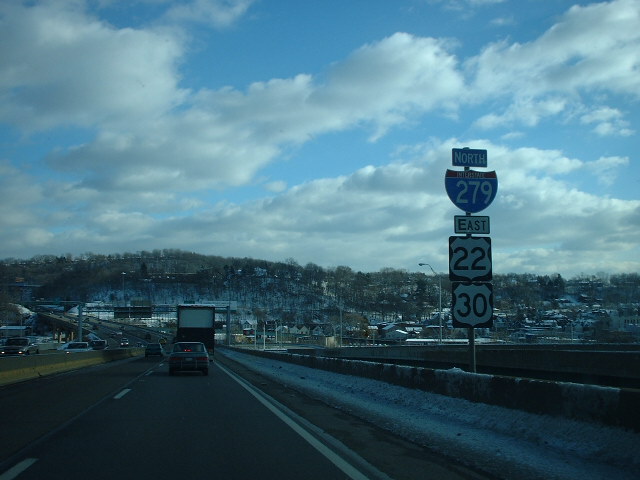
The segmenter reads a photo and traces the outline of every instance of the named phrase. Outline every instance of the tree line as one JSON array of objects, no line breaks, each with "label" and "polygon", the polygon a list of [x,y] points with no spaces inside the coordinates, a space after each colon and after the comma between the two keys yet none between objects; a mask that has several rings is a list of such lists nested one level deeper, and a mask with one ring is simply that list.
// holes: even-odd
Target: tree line
[{"label": "tree line", "polygon": [[[448,307],[450,300],[450,284],[447,271],[434,275],[430,272],[412,272],[402,269],[384,268],[376,272],[355,271],[347,266],[325,268],[312,263],[301,266],[293,259],[276,262],[257,259],[215,256],[171,249],[109,255],[88,253],[76,256],[36,256],[28,260],[6,259],[0,263],[0,275],[3,287],[0,302],[6,304],[19,301],[24,292],[20,285],[30,286],[30,295],[36,299],[88,302],[98,300],[109,302],[130,301],[135,298],[146,299],[154,303],[231,299],[264,311],[279,311],[284,316],[305,316],[309,319],[342,309],[355,314],[374,315],[381,319],[420,320],[431,315],[442,305]],[[637,273],[584,275],[565,280],[561,275],[499,274],[493,274],[495,306],[498,311],[514,311],[526,308],[558,308],[563,298],[569,294],[588,304],[611,306],[637,302],[640,289],[640,277]]]}]

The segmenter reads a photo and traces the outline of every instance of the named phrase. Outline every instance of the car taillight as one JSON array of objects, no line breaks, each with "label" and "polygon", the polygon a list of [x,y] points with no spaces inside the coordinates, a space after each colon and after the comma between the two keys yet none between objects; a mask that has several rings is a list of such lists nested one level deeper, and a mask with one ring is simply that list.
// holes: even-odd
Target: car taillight
[{"label": "car taillight", "polygon": [[206,361],[207,359],[207,357],[206,356],[200,356],[202,357],[197,357],[195,358],[199,361]]}]

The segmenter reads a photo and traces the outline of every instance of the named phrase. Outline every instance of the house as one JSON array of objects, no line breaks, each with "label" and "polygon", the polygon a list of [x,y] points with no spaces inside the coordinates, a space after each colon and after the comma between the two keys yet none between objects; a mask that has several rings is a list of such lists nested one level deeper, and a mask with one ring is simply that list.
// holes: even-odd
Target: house
[{"label": "house", "polygon": [[379,332],[381,337],[385,340],[395,340],[402,341],[406,340],[410,336],[408,332],[404,328],[399,325],[394,323],[390,323],[381,327]]},{"label": "house", "polygon": [[307,336],[311,333],[310,332],[309,326],[305,325],[296,325],[292,327],[291,327],[289,331],[290,334],[295,335],[300,335]]},{"label": "house", "polygon": [[311,335],[316,336],[329,336],[333,334],[333,329],[328,325],[320,324],[316,324],[310,331]]}]

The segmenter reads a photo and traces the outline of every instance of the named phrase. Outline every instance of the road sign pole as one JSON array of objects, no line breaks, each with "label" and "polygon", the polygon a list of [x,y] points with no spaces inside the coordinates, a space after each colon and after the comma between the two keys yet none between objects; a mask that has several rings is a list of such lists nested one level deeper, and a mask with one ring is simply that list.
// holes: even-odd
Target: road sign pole
[{"label": "road sign pole", "polygon": [[476,363],[475,340],[475,331],[473,327],[468,328],[469,352],[469,371],[472,373],[476,373]]},{"label": "road sign pole", "polygon": [[[469,371],[472,373],[476,373],[476,363],[475,340],[475,330],[472,326],[468,328],[469,362]],[[465,166],[464,169],[465,171],[469,171],[471,167]],[[472,233],[466,233],[468,238],[472,237]],[[469,212],[465,212],[466,217],[472,214]]]},{"label": "road sign pole", "polygon": [[[475,341],[475,331],[473,327],[468,327],[468,338],[469,352],[468,350],[469,358],[469,371],[472,373],[476,373],[476,364]],[[469,171],[471,167],[465,166],[463,171]],[[471,233],[466,233],[468,238],[472,237]],[[465,212],[466,217],[472,214],[469,212]]]},{"label": "road sign pole", "polygon": [[493,318],[493,296],[491,246],[491,239],[487,237],[474,237],[473,234],[486,235],[490,233],[488,216],[471,216],[487,208],[496,197],[498,186],[496,171],[491,172],[472,170],[471,166],[484,168],[488,166],[486,150],[465,148],[452,150],[452,166],[464,167],[462,171],[447,169],[445,176],[445,190],[452,202],[466,214],[454,217],[454,231],[466,236],[449,238],[449,276],[452,281],[452,314],[453,326],[457,328],[467,327],[469,347],[469,371],[476,374],[475,328],[491,328]]}]

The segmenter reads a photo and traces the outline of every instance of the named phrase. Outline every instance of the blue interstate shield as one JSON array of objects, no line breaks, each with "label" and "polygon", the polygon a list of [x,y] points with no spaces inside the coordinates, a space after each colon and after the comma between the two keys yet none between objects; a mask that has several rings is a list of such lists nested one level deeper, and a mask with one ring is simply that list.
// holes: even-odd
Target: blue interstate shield
[{"label": "blue interstate shield", "polygon": [[459,171],[447,169],[445,177],[445,188],[448,196],[455,205],[466,213],[476,213],[483,210],[489,206],[496,197],[498,186],[497,176],[495,171],[483,172],[472,170]]}]

